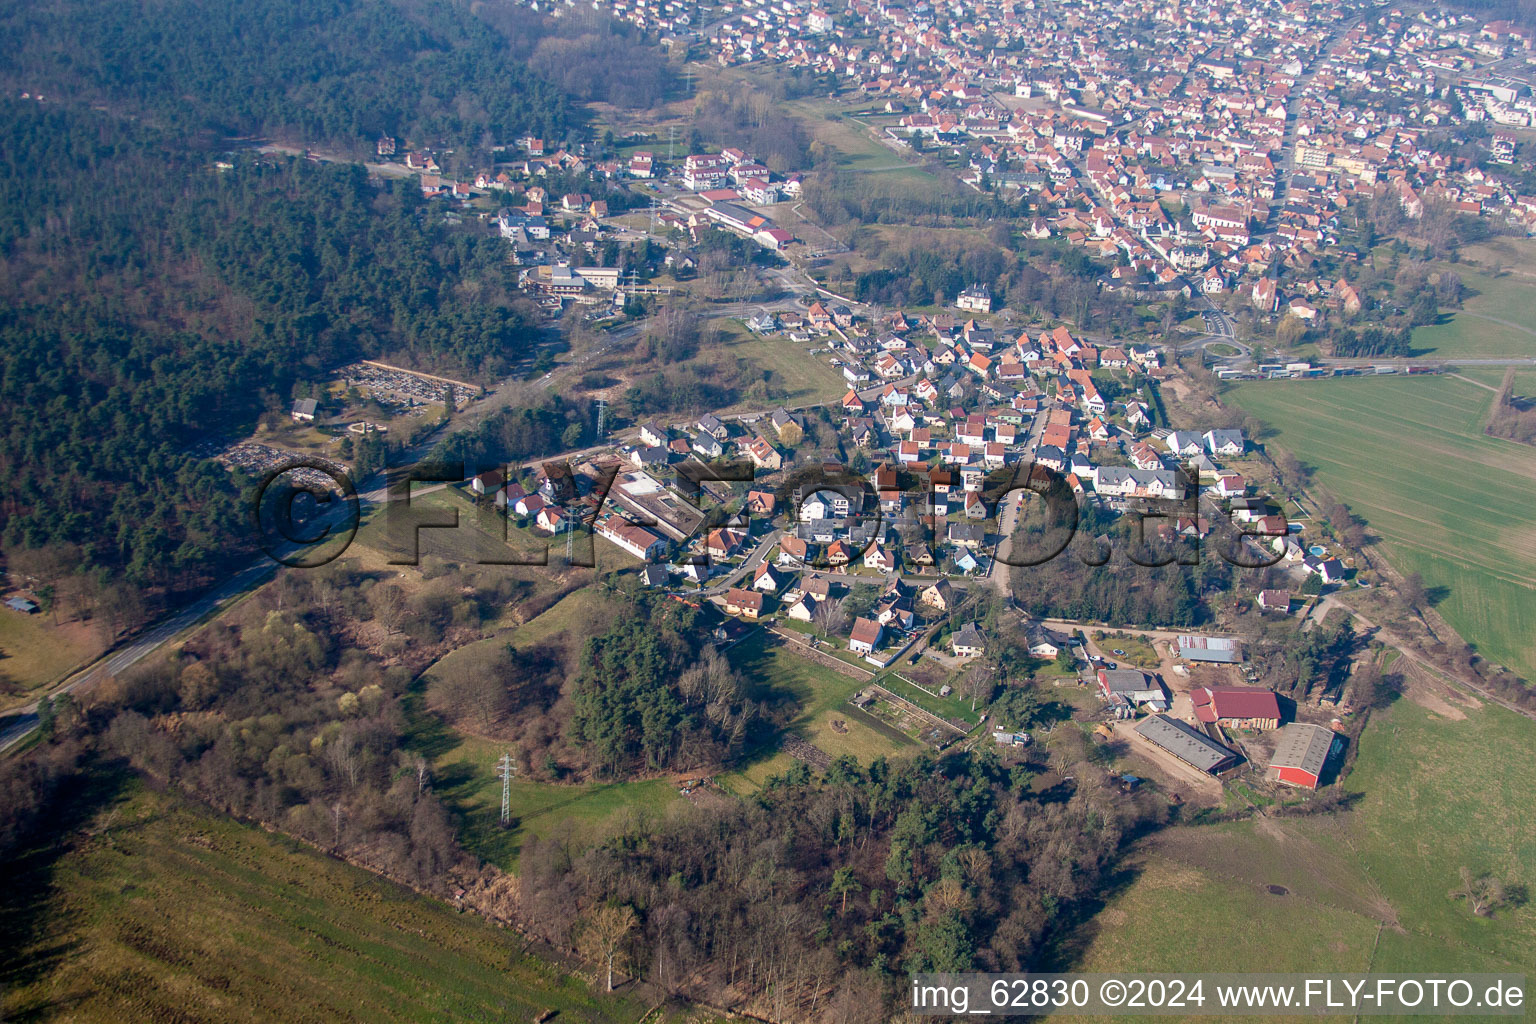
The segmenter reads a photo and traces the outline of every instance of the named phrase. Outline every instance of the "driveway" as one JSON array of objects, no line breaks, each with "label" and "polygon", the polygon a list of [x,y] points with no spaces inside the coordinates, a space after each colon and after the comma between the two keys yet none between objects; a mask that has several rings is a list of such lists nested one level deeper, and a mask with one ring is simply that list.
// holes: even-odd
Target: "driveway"
[{"label": "driveway", "polygon": [[1223,798],[1223,788],[1220,780],[1189,765],[1149,741],[1134,729],[1136,723],[1129,721],[1115,721],[1110,725],[1117,738],[1126,742],[1132,752],[1158,769],[1186,799],[1192,802],[1219,804]]}]

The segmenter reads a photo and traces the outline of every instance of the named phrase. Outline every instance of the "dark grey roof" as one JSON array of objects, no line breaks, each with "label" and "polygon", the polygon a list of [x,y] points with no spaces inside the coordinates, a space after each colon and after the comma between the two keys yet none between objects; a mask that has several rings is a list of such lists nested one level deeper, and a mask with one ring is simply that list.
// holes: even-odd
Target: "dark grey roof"
[{"label": "dark grey roof", "polygon": [[1136,731],[1148,740],[1189,764],[1203,771],[1214,772],[1232,763],[1236,756],[1231,750],[1212,740],[1185,722],[1163,715],[1153,715],[1138,725]]},{"label": "dark grey roof", "polygon": [[1146,691],[1156,686],[1145,673],[1135,669],[1104,669],[1102,673],[1104,684],[1110,692],[1123,694]]},{"label": "dark grey roof", "polygon": [[972,648],[980,648],[984,646],[984,638],[977,624],[973,622],[967,622],[953,637],[952,642],[953,646]]}]

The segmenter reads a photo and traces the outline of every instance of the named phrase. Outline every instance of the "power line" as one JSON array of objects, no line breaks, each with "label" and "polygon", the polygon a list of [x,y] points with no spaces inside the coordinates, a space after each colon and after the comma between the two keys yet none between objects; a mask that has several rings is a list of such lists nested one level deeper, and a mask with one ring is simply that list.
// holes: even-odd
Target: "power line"
[{"label": "power line", "polygon": [[504,753],[496,766],[497,775],[502,780],[500,823],[504,826],[510,825],[510,782],[515,772],[515,768],[509,753]]}]

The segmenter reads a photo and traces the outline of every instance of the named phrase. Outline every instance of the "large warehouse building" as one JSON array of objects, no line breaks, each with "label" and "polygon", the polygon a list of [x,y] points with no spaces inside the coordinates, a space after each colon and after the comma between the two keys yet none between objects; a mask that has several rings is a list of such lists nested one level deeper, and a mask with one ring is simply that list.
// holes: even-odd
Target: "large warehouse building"
[{"label": "large warehouse building", "polygon": [[1136,727],[1137,732],[1152,743],[1199,770],[1215,774],[1237,763],[1237,756],[1233,751],[1209,738],[1185,722],[1160,714],[1153,714]]},{"label": "large warehouse building", "polygon": [[1315,789],[1319,785],[1328,761],[1339,741],[1338,735],[1334,731],[1323,726],[1292,722],[1279,733],[1276,749],[1267,774],[1269,778],[1299,788]]}]

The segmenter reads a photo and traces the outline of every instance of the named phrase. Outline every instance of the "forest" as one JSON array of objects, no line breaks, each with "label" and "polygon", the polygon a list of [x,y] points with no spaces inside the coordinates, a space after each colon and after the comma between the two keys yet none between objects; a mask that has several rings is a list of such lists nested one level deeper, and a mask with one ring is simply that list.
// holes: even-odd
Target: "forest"
[{"label": "forest", "polygon": [[1330,349],[1333,356],[1342,358],[1379,356],[1400,357],[1411,355],[1411,331],[1406,327],[1395,330],[1381,327],[1368,327],[1363,329],[1345,328],[1330,336]]},{"label": "forest", "polygon": [[[1051,942],[1079,921],[1128,840],[1165,820],[1165,806],[1152,794],[1127,796],[1104,784],[1103,757],[1076,728],[1063,730],[1051,762],[1001,759],[989,749],[861,765],[843,758],[819,775],[799,765],[743,800],[711,792],[661,818],[633,815],[610,838],[579,849],[563,839],[527,840],[515,883],[459,845],[454,811],[435,794],[433,768],[413,737],[430,734],[418,694],[450,715],[467,713],[475,674],[417,682],[424,665],[484,629],[505,607],[527,607],[532,592],[513,575],[448,571],[407,593],[386,575],[335,563],[320,572],[286,572],[234,614],[201,630],[177,656],[103,684],[81,705],[65,697],[49,708],[44,741],[26,758],[0,765],[0,841],[15,849],[80,773],[132,769],[242,819],[258,821],[433,894],[464,887],[466,904],[677,996],[735,1005],[781,1019],[882,1020],[907,971],[1017,969],[1049,962]],[[683,605],[622,596],[609,625],[595,625],[570,671],[560,669],[567,652],[491,659],[484,672],[518,736],[528,715],[547,715],[571,743],[550,752],[590,759],[567,764],[571,777],[637,778],[712,764],[740,749],[765,711],[708,643],[708,624]],[[1042,705],[1028,697],[1006,703],[1019,727],[1038,727]]]},{"label": "forest", "polygon": [[77,108],[13,99],[0,104],[0,132],[9,140],[0,161],[0,415],[6,455],[0,462],[0,532],[8,553],[67,545],[77,552],[80,571],[115,571],[139,586],[195,586],[248,553],[243,510],[228,473],[188,449],[197,442],[244,433],[266,411],[285,411],[296,383],[318,381],[341,362],[365,355],[484,378],[499,376],[529,355],[539,336],[495,238],[452,230],[430,212],[414,187],[371,183],[362,168],[243,153],[214,168],[222,154],[198,151],[157,130]]},{"label": "forest", "polygon": [[306,146],[332,146],[353,157],[368,151],[381,133],[466,147],[508,141],[527,132],[560,142],[580,134],[579,118],[563,90],[509,55],[504,37],[453,0],[270,0],[257,4],[226,0],[162,0],[149,18],[140,4],[76,0],[64,5],[12,5],[0,20],[0,77],[11,95],[26,91],[77,102],[105,104],[114,111],[141,116],[182,135],[267,136]]},{"label": "forest", "polygon": [[[1196,546],[1186,539],[1167,543],[1157,537],[1157,527],[1172,523],[1172,519],[1148,513],[1137,535],[1137,516],[1130,515],[1114,520],[1091,504],[1074,515],[1070,509],[1055,511],[1032,499],[1026,508],[1013,542],[1013,558],[1019,562],[1040,560],[1038,564],[1013,566],[1010,571],[1011,590],[1019,606],[1036,617],[1097,621],[1112,625],[1195,626],[1211,618],[1205,596],[1232,589],[1234,568],[1207,545]],[[1167,516],[1187,515],[1185,508],[1169,508]]]}]

